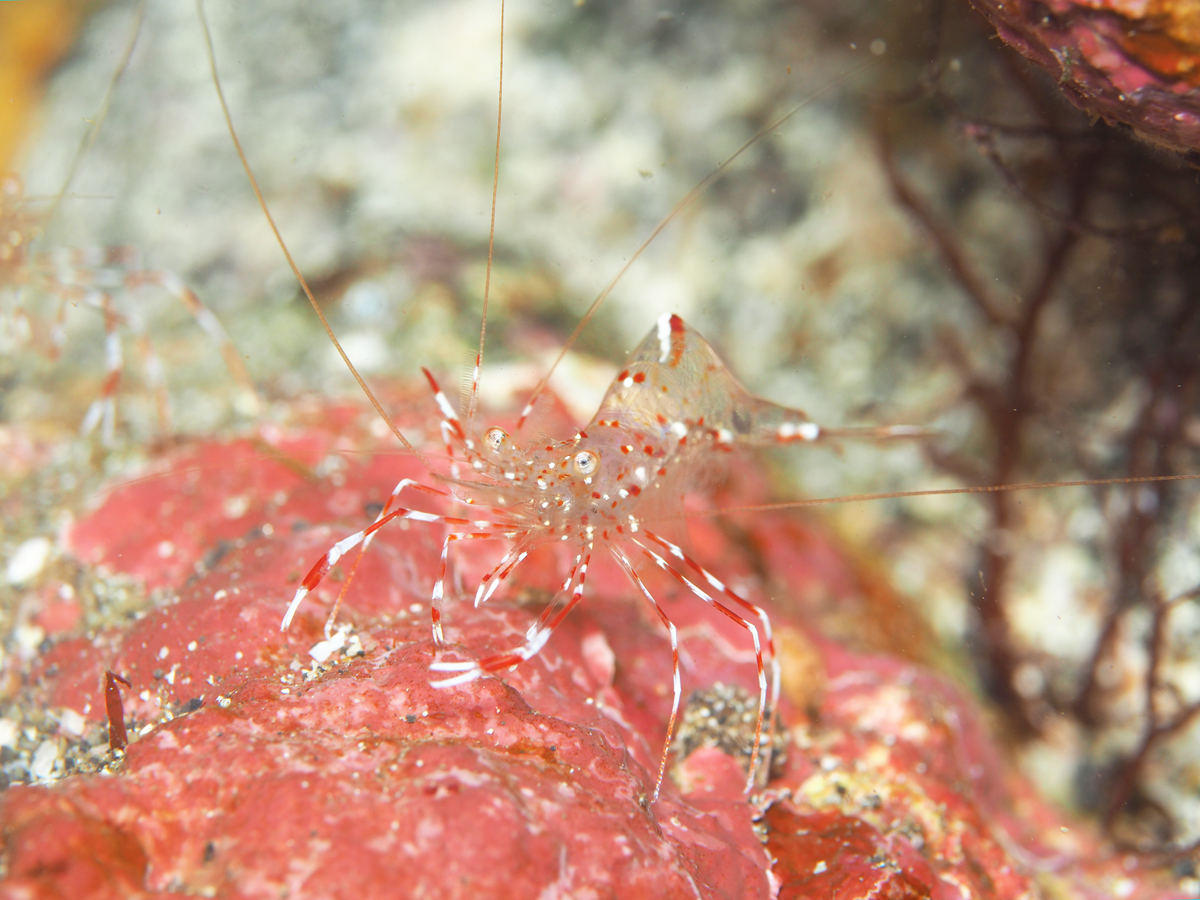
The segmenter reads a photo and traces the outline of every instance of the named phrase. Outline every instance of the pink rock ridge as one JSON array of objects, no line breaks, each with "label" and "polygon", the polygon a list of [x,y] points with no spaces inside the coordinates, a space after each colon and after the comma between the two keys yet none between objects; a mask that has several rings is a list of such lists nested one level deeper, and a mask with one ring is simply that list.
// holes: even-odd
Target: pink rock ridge
[{"label": "pink rock ridge", "polygon": [[[331,542],[364,525],[400,476],[421,474],[414,459],[356,454],[330,478],[305,474],[328,461],[346,417],[334,410],[326,427],[260,442],[196,444],[162,462],[162,476],[116,488],[67,538],[70,549],[91,562],[178,592],[140,617],[94,636],[63,639],[37,661],[24,700],[103,723],[105,670],[128,677],[124,706],[132,741],[117,775],[71,776],[43,786],[13,786],[0,795],[1,898],[192,896],[251,897],[392,897],[1013,898],[1030,896],[1164,898],[1178,890],[1130,860],[1113,857],[1086,829],[1070,828],[1011,776],[960,693],[933,675],[889,657],[856,655],[807,632],[796,604],[774,603],[787,696],[779,712],[791,738],[786,760],[765,792],[751,801],[743,795],[744,761],[703,746],[681,762],[657,803],[649,803],[671,701],[669,645],[660,623],[614,567],[598,566],[589,578],[588,596],[537,657],[505,676],[450,689],[431,688],[428,596],[440,549],[440,533],[417,526],[381,532],[348,591],[338,641],[322,646],[324,617],[341,584],[330,579],[283,634],[279,620],[300,577]],[[793,521],[760,518],[737,545],[706,519],[696,526],[694,544],[718,555],[722,576],[755,594],[754,549],[794,585],[813,579],[835,585],[839,603],[855,604],[855,575],[831,554],[828,540]],[[476,611],[465,598],[504,547],[453,560],[464,585],[447,603],[448,637],[465,658],[515,646],[562,575],[555,552],[532,558],[519,586]],[[650,583],[681,632],[686,692],[720,682],[756,693],[756,670],[744,631],[657,580]]]},{"label": "pink rock ridge", "polygon": [[972,0],[972,4],[991,21],[1002,38],[1037,65],[1047,70],[1074,103],[1087,113],[1127,125],[1149,141],[1183,152],[1200,150],[1200,20],[1194,4],[1179,0],[1054,0],[1048,4],[1031,0]]}]

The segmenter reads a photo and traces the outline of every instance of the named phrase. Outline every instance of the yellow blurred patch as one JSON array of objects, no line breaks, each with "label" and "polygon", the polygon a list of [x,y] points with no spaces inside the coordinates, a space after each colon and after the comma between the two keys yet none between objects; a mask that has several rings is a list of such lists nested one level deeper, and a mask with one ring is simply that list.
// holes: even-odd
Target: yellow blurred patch
[{"label": "yellow blurred patch", "polygon": [[0,173],[9,171],[15,163],[14,156],[30,125],[43,91],[45,78],[74,42],[83,11],[82,4],[71,0],[12,0],[0,3]]}]

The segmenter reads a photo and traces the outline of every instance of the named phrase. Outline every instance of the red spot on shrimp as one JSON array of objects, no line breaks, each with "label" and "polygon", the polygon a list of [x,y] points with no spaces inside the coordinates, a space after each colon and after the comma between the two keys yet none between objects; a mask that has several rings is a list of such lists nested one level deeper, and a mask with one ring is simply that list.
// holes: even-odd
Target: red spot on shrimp
[{"label": "red spot on shrimp", "polygon": [[[677,368],[681,361],[686,349],[685,325],[679,316],[673,314],[670,318],[671,338],[670,336],[671,350],[670,357],[667,364],[672,368]],[[662,390],[666,392],[665,385]]]}]

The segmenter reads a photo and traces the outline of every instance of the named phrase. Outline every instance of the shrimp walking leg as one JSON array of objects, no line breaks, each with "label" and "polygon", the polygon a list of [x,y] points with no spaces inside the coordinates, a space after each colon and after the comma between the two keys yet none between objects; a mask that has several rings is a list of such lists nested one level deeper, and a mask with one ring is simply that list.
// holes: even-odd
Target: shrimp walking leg
[{"label": "shrimp walking leg", "polygon": [[[353,564],[344,582],[325,624],[324,632],[326,639],[331,638],[338,611],[350,585],[353,581],[359,565],[374,537],[374,531],[365,537]],[[422,485],[414,480],[405,478],[396,485],[382,509],[375,519],[374,524],[387,517],[399,494],[406,488],[423,491],[438,496],[445,496],[446,492]]]},{"label": "shrimp walking leg", "polygon": [[664,777],[668,755],[681,700],[681,683],[677,629],[641,579],[628,557],[619,547],[613,546],[611,552],[623,570],[649,603],[668,630],[672,654],[672,676],[673,694],[672,707],[654,788],[652,802],[657,801]]},{"label": "shrimp walking leg", "polygon": [[645,537],[666,550],[669,554],[682,561],[690,568],[701,576],[713,588],[732,600],[746,611],[751,613],[761,622],[767,650],[771,660],[771,691],[769,704],[771,719],[768,735],[773,734],[776,714],[781,686],[781,674],[776,652],[771,622],[765,610],[740,596],[676,545],[651,531],[643,530]]},{"label": "shrimp walking leg", "polygon": [[[710,605],[747,630],[753,641],[759,684],[759,705],[746,788],[749,793],[755,786],[760,754],[763,748],[763,736],[768,698],[768,685],[761,640],[758,628],[751,622],[705,591],[654,550],[637,541],[636,543],[646,556],[660,568],[669,574],[701,600]],[[778,665],[772,647],[768,644],[771,651],[772,683],[778,683],[777,671]],[[770,748],[770,739],[766,745]]]},{"label": "shrimp walking leg", "polygon": [[[534,624],[527,629],[524,644],[509,651],[477,660],[461,661],[436,661],[429,666],[432,672],[453,673],[451,677],[430,682],[433,687],[450,687],[470,683],[485,674],[509,669],[537,655],[555,630],[570,612],[583,598],[586,575],[591,557],[590,550],[579,556],[563,589],[555,595]],[[558,609],[559,599],[570,588],[568,601]]]},{"label": "shrimp walking leg", "polygon": [[369,538],[378,530],[395,519],[444,524],[453,527],[459,527],[474,524],[465,519],[441,515],[415,510],[399,508],[379,518],[367,528],[353,534],[341,540],[323,555],[305,576],[295,594],[281,623],[281,630],[286,631],[303,599],[318,586],[331,568],[348,552]]},{"label": "shrimp walking leg", "polygon": [[441,619],[444,596],[444,585],[447,571],[450,542],[461,540],[486,540],[507,539],[512,536],[499,532],[451,532],[446,535],[441,552],[437,579],[435,581],[432,594],[431,611],[431,619],[433,639],[436,647],[445,647],[445,642]]}]

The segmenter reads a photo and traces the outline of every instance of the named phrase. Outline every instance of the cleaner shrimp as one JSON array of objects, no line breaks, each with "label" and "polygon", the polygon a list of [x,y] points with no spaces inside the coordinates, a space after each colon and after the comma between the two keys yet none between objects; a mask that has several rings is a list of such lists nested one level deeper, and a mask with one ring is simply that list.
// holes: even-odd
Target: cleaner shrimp
[{"label": "cleaner shrimp", "polygon": [[[440,428],[457,470],[450,473],[448,492],[471,503],[471,511],[462,517],[443,516],[395,506],[404,490],[442,491],[402,480],[373,525],[342,540],[315,564],[293,599],[284,624],[331,567],[352,550],[364,551],[376,532],[395,518],[448,525],[441,566],[433,588],[434,643],[442,645],[441,614],[450,544],[462,540],[513,539],[514,545],[476,590],[476,604],[485,602],[539,541],[573,539],[581,542],[563,589],[561,606],[551,605],[529,631],[524,644],[508,653],[481,660],[438,660],[434,665],[446,686],[477,678],[484,672],[501,670],[534,656],[569,609],[581,600],[593,546],[605,541],[638,590],[662,613],[631,564],[638,557],[672,575],[684,587],[738,620],[758,644],[756,655],[760,692],[756,747],[761,743],[765,714],[774,707],[769,626],[757,607],[734,592],[677,544],[665,539],[628,510],[640,504],[658,469],[646,468],[647,485],[640,485],[636,467],[619,462],[641,451],[649,461],[666,452],[672,434],[699,457],[719,453],[729,444],[806,440],[830,435],[808,418],[770,403],[762,407],[762,415],[739,419],[729,408],[754,408],[760,401],[743,392],[701,337],[675,315],[663,314],[610,388],[594,421],[571,440],[531,446],[499,429],[476,432],[474,422],[480,379],[476,369],[464,409],[455,410],[432,376],[428,376],[443,417]],[[673,374],[679,366],[689,373],[682,381],[690,391],[711,381],[713,394],[694,404],[657,409],[644,385],[678,388]],[[925,494],[998,493],[1045,484],[1008,484],[969,489],[891,492],[888,496],[900,498]],[[839,278],[839,258],[817,258],[809,270],[814,279]],[[874,429],[863,437],[912,437],[909,429]],[[625,519],[599,524],[600,502]],[[1058,484],[1113,484],[1144,480],[1123,477]],[[663,479],[689,472],[688,461],[676,468],[672,459]],[[649,420],[630,425],[629,414],[648,410]],[[600,485],[597,478],[616,474],[620,483]],[[680,486],[661,483],[662,496],[678,491]],[[610,441],[604,429],[609,421],[618,421]],[[639,441],[650,434],[667,445]],[[629,533],[613,540],[618,523]],[[769,420],[772,424],[759,433],[754,427]],[[802,501],[780,504],[787,508],[806,504]],[[659,786],[666,757],[665,751],[660,763]],[[554,482],[573,486],[555,491]],[[1155,482],[1164,476],[1150,476],[1143,481]],[[639,374],[645,379],[625,384]],[[749,780],[754,781],[754,755]]]},{"label": "cleaner shrimp", "polygon": [[[682,695],[678,630],[636,569],[638,559],[667,572],[686,590],[746,630],[753,647],[760,694],[745,791],[750,792],[758,781],[766,722],[777,710],[780,688],[780,669],[769,617],[764,610],[731,588],[677,545],[645,525],[644,508],[661,512],[676,506],[717,454],[743,446],[866,439],[912,438],[924,433],[909,426],[830,428],[816,424],[803,412],[752,396],[734,378],[712,347],[677,315],[667,313],[628,358],[590,423],[571,439],[557,442],[521,433],[550,374],[535,388],[512,435],[495,425],[479,433],[475,427],[486,333],[488,288],[485,283],[483,325],[465,405],[461,417],[427,368],[424,372],[443,418],[440,425],[450,466],[447,492],[403,478],[371,526],[343,539],[323,555],[301,581],[280,626],[286,631],[304,599],[346,553],[357,548],[360,561],[375,533],[396,519],[448,526],[431,604],[433,642],[440,652],[448,648],[443,632],[442,610],[451,544],[461,541],[506,539],[512,546],[476,587],[475,607],[485,603],[536,548],[556,542],[568,543],[575,555],[566,581],[527,631],[522,645],[492,656],[464,661],[435,660],[430,671],[448,675],[431,683],[446,689],[513,668],[537,655],[569,612],[584,599],[587,574],[597,548],[608,551],[669,632],[672,658],[672,706],[652,797],[659,797]],[[241,146],[217,73],[217,62],[202,3],[198,4],[218,94],[235,147],[265,214],[301,286],[346,365],[405,449],[418,453],[385,412],[347,356],[278,231]],[[406,488],[449,495],[489,518],[465,519],[394,506]],[[655,230],[647,244],[733,160],[760,139],[757,134],[698,187]],[[628,263],[582,319],[577,335],[628,268]],[[801,104],[763,130],[773,131],[808,104]],[[326,637],[330,639],[341,595],[326,623]],[[497,112],[497,179],[502,116]],[[768,751],[762,763],[764,780],[771,761]]]},{"label": "cleaner shrimp", "polygon": [[68,345],[68,309],[80,306],[99,312],[103,333],[105,379],[83,416],[79,430],[85,437],[98,429],[105,445],[114,440],[118,391],[125,374],[125,344],[133,341],[153,397],[160,430],[167,435],[173,430],[171,403],[163,365],[140,314],[119,299],[144,296],[147,288],[157,289],[184,307],[218,351],[242,393],[247,411],[257,407],[257,392],[238,352],[220,321],[175,272],[144,268],[139,251],[130,245],[99,248],[47,247],[46,234],[69,195],[82,162],[95,143],[138,44],[146,8],[145,0],[134,9],[127,42],[103,97],[70,162],[60,188],[51,198],[28,197],[19,175],[0,173],[0,301],[4,301],[0,316],[9,353],[29,345],[54,362],[60,360]]}]

